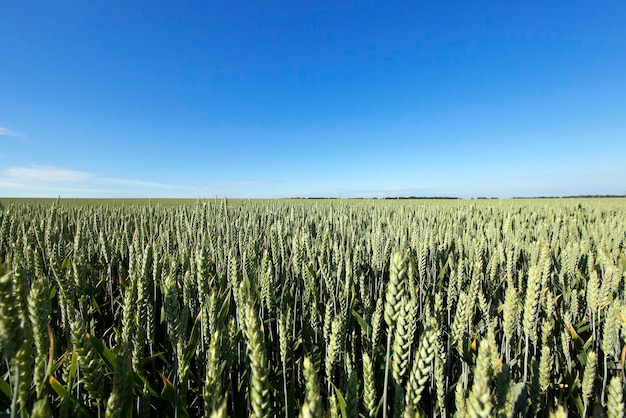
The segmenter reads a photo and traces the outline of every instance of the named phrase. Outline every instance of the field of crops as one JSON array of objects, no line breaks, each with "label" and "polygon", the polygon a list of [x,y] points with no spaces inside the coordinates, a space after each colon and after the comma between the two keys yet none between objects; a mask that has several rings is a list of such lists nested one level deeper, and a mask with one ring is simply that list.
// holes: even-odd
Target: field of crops
[{"label": "field of crops", "polygon": [[215,200],[165,205],[154,202],[115,203],[62,201],[0,203],[0,412],[22,417],[245,417],[410,417],[623,416],[626,348],[626,199],[389,201],[353,200],[230,201]]}]

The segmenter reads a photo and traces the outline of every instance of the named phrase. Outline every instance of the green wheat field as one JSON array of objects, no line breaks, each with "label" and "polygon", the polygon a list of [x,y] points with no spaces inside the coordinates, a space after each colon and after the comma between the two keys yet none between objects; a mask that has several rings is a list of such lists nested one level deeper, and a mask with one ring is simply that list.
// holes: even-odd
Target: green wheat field
[{"label": "green wheat field", "polygon": [[482,200],[178,200],[0,199],[0,416],[23,417],[508,417],[623,417],[626,349],[626,198],[582,199]]}]

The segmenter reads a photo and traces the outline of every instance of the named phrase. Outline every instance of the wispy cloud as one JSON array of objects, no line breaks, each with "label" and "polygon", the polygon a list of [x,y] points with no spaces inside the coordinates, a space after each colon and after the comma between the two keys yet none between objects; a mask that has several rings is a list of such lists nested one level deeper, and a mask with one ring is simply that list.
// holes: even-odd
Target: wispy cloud
[{"label": "wispy cloud", "polygon": [[46,184],[30,182],[8,181],[0,178],[0,195],[20,197],[55,197],[61,195],[72,194],[72,197],[85,197],[114,196],[119,193],[119,190],[95,187],[95,188],[86,183],[82,188],[80,184],[73,186],[66,183],[62,183]]},{"label": "wispy cloud", "polygon": [[124,196],[135,197],[145,196],[154,197],[194,197],[198,195],[199,188],[186,185],[178,185],[132,179],[101,177],[93,173],[54,166],[31,165],[22,167],[13,167],[7,168],[0,172],[0,194],[13,193],[17,192],[22,195],[51,196],[62,194],[72,194],[77,196],[90,197]]},{"label": "wispy cloud", "polygon": [[49,182],[85,182],[94,178],[95,176],[87,172],[65,169],[49,166],[38,166],[34,165],[29,167],[15,167],[6,169],[3,174],[12,179],[26,181]]},{"label": "wispy cloud", "polygon": [[5,136],[7,136],[17,138],[26,138],[26,135],[23,133],[11,130],[7,128],[1,127],[0,128],[0,135]]}]

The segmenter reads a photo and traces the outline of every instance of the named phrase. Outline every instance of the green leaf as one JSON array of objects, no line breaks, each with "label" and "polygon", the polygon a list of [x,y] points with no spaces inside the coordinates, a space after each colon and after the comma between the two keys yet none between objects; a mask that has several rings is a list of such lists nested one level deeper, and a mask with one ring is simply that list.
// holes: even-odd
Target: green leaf
[{"label": "green leaf", "polygon": [[361,327],[362,329],[366,334],[366,335],[371,336],[371,334],[372,330],[370,325],[353,309],[352,310],[352,314],[355,318]]},{"label": "green leaf", "polygon": [[69,270],[69,269],[71,265],[71,259],[69,256],[65,258],[62,264],[61,268],[65,271]]},{"label": "green leaf", "polygon": [[335,385],[331,383],[334,389],[337,399],[341,414],[343,418],[347,418],[347,411],[346,402],[343,396],[339,390]]},{"label": "green leaf", "polygon": [[64,360],[64,356],[61,356],[57,362],[54,362],[55,342],[53,333],[52,328],[48,324],[47,330],[49,338],[49,346],[48,359],[47,376],[52,375],[60,366]]},{"label": "green leaf", "polygon": [[450,266],[451,257],[452,256],[448,255],[446,262],[441,269],[438,274],[437,279],[438,282],[441,282],[446,272]]},{"label": "green leaf", "polygon": [[49,376],[49,381],[51,388],[64,400],[72,403],[78,410],[82,416],[88,417],[92,417],[92,415],[88,409],[77,400],[71,396],[67,389],[53,376]]},{"label": "green leaf", "polygon": [[[584,415],[584,405],[582,400],[580,396],[580,392],[578,389],[579,386],[578,381],[579,383],[578,377],[571,374],[568,370],[562,359],[561,362],[562,370],[564,370],[564,377],[568,387],[569,391],[569,395],[573,401],[581,417]],[[585,359],[586,362],[586,356]]]},{"label": "green leaf", "polygon": [[381,396],[375,412],[374,416],[377,417],[379,416],[381,408],[383,407],[384,402],[384,398]]},{"label": "green leaf", "polygon": [[161,378],[163,382],[164,386],[162,397],[171,404],[172,408],[178,411],[178,417],[185,418],[189,418],[189,414],[184,405],[178,398],[178,394],[172,383],[162,374],[160,374]]},{"label": "green leaf", "polygon": [[50,385],[55,392],[63,399],[66,400],[70,400],[71,397],[66,389],[54,376],[50,376],[49,379]]},{"label": "green leaf", "polygon": [[230,297],[226,296],[223,301],[218,314],[218,318],[222,318],[222,319],[226,317],[230,309]]},{"label": "green leaf", "polygon": [[70,364],[68,388],[70,388],[73,386],[74,378],[75,378],[77,373],[78,365],[77,355],[75,350],[72,350],[72,354]]},{"label": "green leaf", "polygon": [[169,364],[167,358],[163,355],[167,353],[163,351],[162,352],[154,353],[153,355],[149,356],[143,358],[142,363],[145,367],[145,365],[153,362],[158,359],[159,360],[166,364]]},{"label": "green leaf", "polygon": [[154,389],[144,377],[139,374],[133,372],[133,380],[136,386],[140,388],[147,388],[148,392],[151,397],[159,399],[163,399],[159,393]]},{"label": "green leaf", "polygon": [[116,365],[116,359],[114,353],[103,343],[99,339],[88,333],[86,333],[86,337],[90,344],[94,347],[109,369],[112,373],[115,369]]},{"label": "green leaf", "polygon": [[49,365],[49,370],[47,374],[50,376],[56,372],[61,366],[65,361],[66,357],[66,355],[62,355],[59,359]]},{"label": "green leaf", "polygon": [[176,391],[172,383],[161,373],[159,373],[163,383],[164,387],[163,386],[162,398],[169,402],[171,405],[175,405],[176,401],[176,395],[177,397]]},{"label": "green leaf", "polygon": [[195,354],[196,348],[199,341],[200,334],[202,321],[202,311],[197,316],[195,320],[190,338],[184,354],[185,363],[189,364],[194,356]]},{"label": "green leaf", "polygon": [[102,313],[98,303],[94,295],[91,299],[91,304],[94,309],[95,309],[99,316],[102,316]]},{"label": "green leaf", "polygon": [[11,405],[12,397],[11,388],[8,382],[7,383],[4,379],[0,379],[0,406],[1,404],[5,408]]}]

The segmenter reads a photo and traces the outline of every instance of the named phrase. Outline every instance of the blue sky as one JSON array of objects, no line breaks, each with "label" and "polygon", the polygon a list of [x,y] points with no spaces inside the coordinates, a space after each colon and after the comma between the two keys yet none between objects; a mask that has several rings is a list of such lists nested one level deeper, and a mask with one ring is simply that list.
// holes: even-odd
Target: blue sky
[{"label": "blue sky", "polygon": [[497,197],[586,194],[626,194],[626,3],[619,1],[477,1],[473,2],[273,1],[168,1],[40,2],[5,0],[0,7],[0,196],[125,197],[271,197],[318,196],[367,197],[420,195],[425,196]]}]

